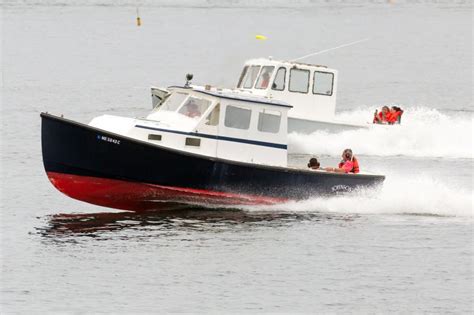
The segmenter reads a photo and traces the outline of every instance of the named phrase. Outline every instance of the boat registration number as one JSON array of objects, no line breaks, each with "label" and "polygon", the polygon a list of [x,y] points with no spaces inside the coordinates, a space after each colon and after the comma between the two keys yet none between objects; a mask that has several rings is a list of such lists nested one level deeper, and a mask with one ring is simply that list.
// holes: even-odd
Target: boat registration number
[{"label": "boat registration number", "polygon": [[120,145],[120,140],[105,136],[101,135],[97,135],[97,139],[101,141],[103,141],[115,144]]}]

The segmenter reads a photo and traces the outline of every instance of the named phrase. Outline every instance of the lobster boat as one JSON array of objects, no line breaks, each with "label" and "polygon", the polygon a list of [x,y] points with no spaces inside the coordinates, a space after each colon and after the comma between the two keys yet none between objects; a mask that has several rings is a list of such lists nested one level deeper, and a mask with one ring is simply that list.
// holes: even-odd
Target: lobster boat
[{"label": "lobster boat", "polygon": [[98,116],[87,124],[81,123],[47,113],[42,113],[42,148],[44,167],[50,181],[59,191],[75,199],[101,206],[125,210],[140,211],[161,208],[164,203],[235,205],[272,204],[349,191],[360,188],[374,186],[383,182],[384,176],[364,173],[356,174],[344,174],[289,167],[287,147],[288,113],[292,108],[291,104],[262,96],[228,92],[207,86],[202,87],[187,85],[168,87],[161,103],[144,118],[132,118],[109,115]]}]

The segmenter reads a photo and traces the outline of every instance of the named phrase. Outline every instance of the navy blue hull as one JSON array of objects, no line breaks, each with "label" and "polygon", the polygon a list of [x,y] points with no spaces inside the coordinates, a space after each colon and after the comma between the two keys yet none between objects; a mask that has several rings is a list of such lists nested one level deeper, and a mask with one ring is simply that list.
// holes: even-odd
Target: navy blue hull
[{"label": "navy blue hull", "polygon": [[313,196],[331,194],[340,190],[352,190],[359,187],[373,186],[383,182],[384,176],[327,173],[276,167],[263,166],[205,157],[154,145],[122,136],[48,114],[42,114],[42,147],[44,166],[47,173],[62,174],[157,185],[161,187],[176,187],[201,191],[210,191],[221,193],[241,194],[286,199],[303,199]]}]

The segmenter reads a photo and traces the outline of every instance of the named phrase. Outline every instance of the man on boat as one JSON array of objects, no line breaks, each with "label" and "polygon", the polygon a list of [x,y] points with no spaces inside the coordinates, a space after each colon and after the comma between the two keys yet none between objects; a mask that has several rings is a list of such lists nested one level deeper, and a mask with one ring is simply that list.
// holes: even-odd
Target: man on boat
[{"label": "man on boat", "polygon": [[320,169],[320,164],[318,160],[316,159],[318,158],[311,158],[308,164],[308,168],[309,168],[313,170],[323,169],[321,167]]},{"label": "man on boat", "polygon": [[261,80],[260,85],[258,88],[262,89],[266,89],[268,87],[270,79],[271,74],[272,73],[267,70],[262,74],[260,81],[259,79],[260,82]]},{"label": "man on boat", "polygon": [[184,106],[186,106],[185,111],[185,115],[191,118],[199,117],[201,116],[201,112],[200,112],[197,104],[192,100],[187,104]]},{"label": "man on boat", "polygon": [[351,149],[345,149],[342,154],[342,160],[339,164],[337,168],[333,168],[329,167],[325,168],[326,171],[342,173],[353,173],[355,174],[360,172],[358,160],[353,155],[353,154]]}]

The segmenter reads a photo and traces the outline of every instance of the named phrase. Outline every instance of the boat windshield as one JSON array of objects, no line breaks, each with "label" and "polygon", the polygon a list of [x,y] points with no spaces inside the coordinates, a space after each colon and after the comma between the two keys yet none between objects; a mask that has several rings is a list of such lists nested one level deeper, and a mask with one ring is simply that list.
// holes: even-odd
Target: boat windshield
[{"label": "boat windshield", "polygon": [[211,100],[201,98],[197,96],[192,96],[185,92],[173,92],[166,100],[160,108],[154,111],[147,116],[145,119],[157,121],[169,127],[170,126],[182,130],[192,130],[209,109],[212,104]]},{"label": "boat windshield", "polygon": [[262,69],[262,70],[258,79],[255,87],[258,89],[265,89],[269,86],[269,82],[275,67],[273,66],[264,66]]},{"label": "boat windshield", "polygon": [[239,78],[239,80],[237,86],[239,88],[243,87],[242,86],[243,80],[246,75],[247,71],[249,67],[248,65],[246,66],[245,66]]},{"label": "boat windshield", "polygon": [[206,111],[209,107],[211,103],[211,101],[199,98],[192,96],[190,96],[179,110],[178,113],[179,113],[188,117],[193,118],[200,118]]},{"label": "boat windshield", "polygon": [[188,97],[188,93],[175,92],[170,95],[159,109],[161,110],[159,111],[176,111],[187,97]]},{"label": "boat windshield", "polygon": [[246,72],[245,77],[243,81],[244,83],[243,87],[246,88],[251,88],[253,87],[261,68],[260,66],[254,65],[255,66],[251,66],[249,70]]}]

